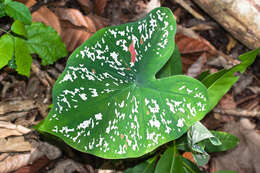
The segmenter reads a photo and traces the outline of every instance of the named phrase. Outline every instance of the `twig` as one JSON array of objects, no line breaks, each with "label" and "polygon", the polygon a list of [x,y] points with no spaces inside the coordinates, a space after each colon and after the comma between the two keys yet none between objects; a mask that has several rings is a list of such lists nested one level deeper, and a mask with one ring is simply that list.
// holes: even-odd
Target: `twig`
[{"label": "twig", "polygon": [[216,113],[229,115],[243,117],[256,117],[260,118],[260,112],[256,110],[250,111],[242,109],[222,109],[216,108],[212,110],[214,111],[212,112]]},{"label": "twig", "polygon": [[174,1],[180,5],[191,14],[196,18],[201,20],[205,21],[205,18],[197,12],[191,8],[189,4],[188,4],[183,0],[171,0]]}]

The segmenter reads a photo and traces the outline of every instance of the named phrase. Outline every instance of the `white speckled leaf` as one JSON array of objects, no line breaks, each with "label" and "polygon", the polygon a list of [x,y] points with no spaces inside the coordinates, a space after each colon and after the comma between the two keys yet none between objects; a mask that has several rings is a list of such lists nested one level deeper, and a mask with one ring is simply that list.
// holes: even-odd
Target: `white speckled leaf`
[{"label": "white speckled leaf", "polygon": [[167,8],[157,8],[150,13],[143,19],[137,22],[118,26],[101,29],[72,54],[67,63],[66,68],[55,84],[53,91],[53,106],[48,116],[37,130],[50,133],[59,137],[75,149],[105,158],[111,158],[115,159],[133,157],[138,157],[151,151],[163,144],[179,137],[195,122],[201,119],[207,111],[208,107],[208,98],[206,88],[198,81],[189,77],[180,75],[159,79],[155,79],[155,75],[167,61],[171,55],[175,46],[174,41],[174,37],[176,30],[176,24],[172,12]]}]

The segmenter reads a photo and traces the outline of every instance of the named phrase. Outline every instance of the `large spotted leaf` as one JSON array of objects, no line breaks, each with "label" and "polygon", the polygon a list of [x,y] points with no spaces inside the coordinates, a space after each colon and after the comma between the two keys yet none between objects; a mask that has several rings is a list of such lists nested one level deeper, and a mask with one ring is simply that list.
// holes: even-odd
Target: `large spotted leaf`
[{"label": "large spotted leaf", "polygon": [[193,124],[204,116],[208,108],[207,90],[200,82],[187,76],[179,75],[156,80],[155,75],[168,60],[173,52],[175,46],[174,37],[176,30],[176,24],[172,12],[166,8],[157,8],[140,21],[119,26],[105,28],[100,30],[81,46],[70,56],[65,70],[56,82],[53,91],[53,106],[48,116],[38,129],[40,131],[50,133],[59,137],[71,146],[78,150],[96,155],[105,158],[118,158],[137,157],[145,154],[165,143],[181,136]]}]

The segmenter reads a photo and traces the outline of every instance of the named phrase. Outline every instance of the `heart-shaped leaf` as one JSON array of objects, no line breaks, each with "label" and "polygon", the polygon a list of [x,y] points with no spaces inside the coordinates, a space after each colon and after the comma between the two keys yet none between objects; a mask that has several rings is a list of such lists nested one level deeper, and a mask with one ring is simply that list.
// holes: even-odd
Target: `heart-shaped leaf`
[{"label": "heart-shaped leaf", "polygon": [[61,138],[67,143],[78,150],[96,155],[101,157],[114,159],[141,156],[153,150],[163,144],[179,137],[186,132],[191,125],[203,118],[208,108],[208,102],[207,89],[198,81],[187,76],[178,75],[156,80],[155,75],[168,60],[174,51],[174,37],[176,30],[176,23],[170,8],[156,8],[143,19],[133,23],[101,29],[76,50],[70,57],[64,72],[58,79],[53,90],[53,106],[47,118],[38,127],[39,131],[51,133]]}]

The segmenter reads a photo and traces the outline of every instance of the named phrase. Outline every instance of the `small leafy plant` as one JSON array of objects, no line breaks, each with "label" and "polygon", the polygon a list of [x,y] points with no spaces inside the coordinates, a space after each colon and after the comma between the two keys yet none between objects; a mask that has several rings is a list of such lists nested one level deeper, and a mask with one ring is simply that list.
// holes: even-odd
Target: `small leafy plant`
[{"label": "small leafy plant", "polygon": [[38,54],[42,61],[42,65],[52,64],[54,62],[58,59],[67,55],[67,51],[65,45],[57,33],[53,28],[45,26],[43,23],[32,22],[32,17],[29,10],[26,6],[21,3],[15,1],[9,0],[0,0],[0,18],[1,18],[7,15],[14,20],[9,31],[0,28],[0,32],[1,31],[5,33],[0,38],[0,69],[7,65],[12,68],[16,70],[19,74],[29,77],[32,60],[31,54]]},{"label": "small leafy plant", "polygon": [[199,168],[193,163],[179,155],[184,151],[190,151],[197,165],[204,165],[209,159],[207,152],[225,151],[236,146],[238,139],[232,135],[223,132],[209,131],[199,122],[217,103],[220,99],[239,78],[233,74],[238,71],[242,73],[254,60],[260,49],[248,53],[239,57],[242,63],[228,70],[223,70],[214,74],[205,74],[198,80],[182,75],[182,67],[179,53],[174,41],[174,37],[176,30],[176,23],[170,9],[161,7],[150,12],[145,18],[133,23],[101,29],[75,51],[71,55],[64,71],[57,80],[53,90],[53,105],[47,118],[36,127],[38,131],[55,135],[77,150],[95,155],[104,158],[115,159],[139,157],[150,153],[163,144],[168,143],[165,152],[157,154],[150,154],[149,159],[133,168],[126,170],[126,172],[199,172]]}]

